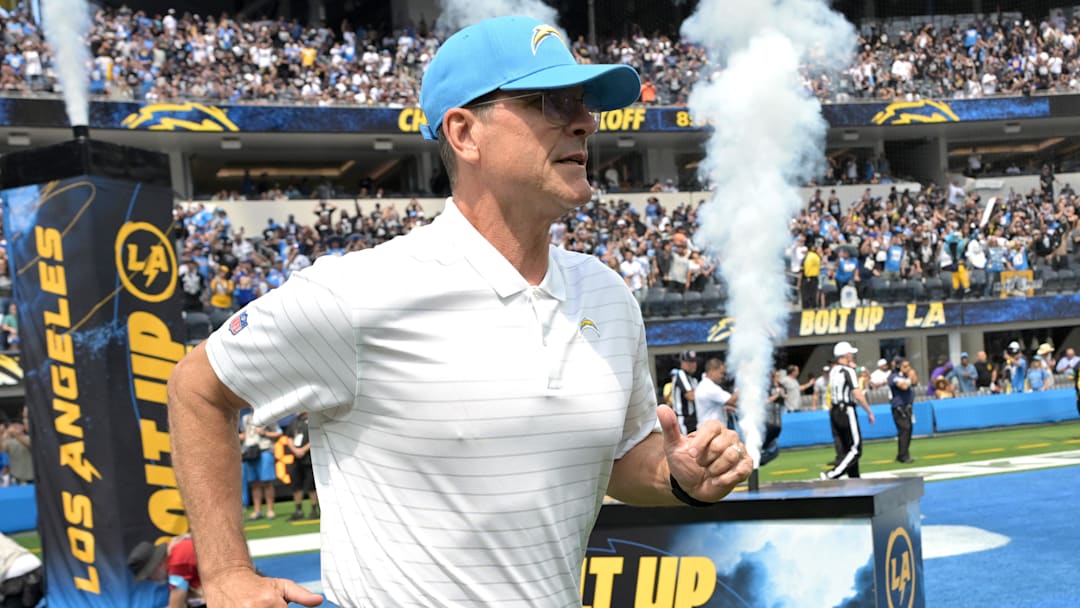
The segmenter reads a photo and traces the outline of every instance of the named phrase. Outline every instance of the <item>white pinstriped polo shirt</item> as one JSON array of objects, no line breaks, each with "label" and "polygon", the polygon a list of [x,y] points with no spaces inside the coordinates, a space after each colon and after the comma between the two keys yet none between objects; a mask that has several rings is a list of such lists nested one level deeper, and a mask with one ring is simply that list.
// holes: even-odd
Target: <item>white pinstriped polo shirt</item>
[{"label": "white pinstriped polo shirt", "polygon": [[534,288],[473,227],[449,200],[442,215],[430,225],[375,248],[336,258],[325,258],[250,305],[209,338],[207,351],[215,372],[230,389],[255,406],[257,419],[265,421],[304,409],[313,412],[310,421],[313,462],[322,511],[322,579],[328,598],[342,606],[580,606],[578,581],[587,541],[607,486],[613,461],[659,428],[640,309],[621,278],[595,258],[551,247],[547,277]]}]

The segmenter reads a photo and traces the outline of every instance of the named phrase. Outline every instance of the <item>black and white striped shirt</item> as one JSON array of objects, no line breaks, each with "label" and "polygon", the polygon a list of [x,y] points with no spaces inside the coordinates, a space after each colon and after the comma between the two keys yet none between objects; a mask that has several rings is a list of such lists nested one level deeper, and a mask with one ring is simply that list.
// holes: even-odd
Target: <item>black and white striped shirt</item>
[{"label": "black and white striped shirt", "polygon": [[831,367],[829,379],[829,391],[832,407],[855,407],[857,404],[854,395],[854,391],[858,386],[858,381],[855,369],[847,365],[842,364],[838,364]]}]

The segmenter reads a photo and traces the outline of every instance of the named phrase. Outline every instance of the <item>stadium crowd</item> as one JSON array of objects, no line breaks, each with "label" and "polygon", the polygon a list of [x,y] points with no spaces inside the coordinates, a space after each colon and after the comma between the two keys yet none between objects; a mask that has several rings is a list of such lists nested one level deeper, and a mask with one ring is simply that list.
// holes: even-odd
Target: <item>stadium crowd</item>
[{"label": "stadium crowd", "polygon": [[[1058,183],[1046,166],[1041,189],[987,201],[953,183],[941,188],[933,184],[915,192],[893,188],[887,196],[875,197],[868,188],[859,200],[841,201],[834,192],[818,189],[790,224],[791,243],[786,252],[794,299],[804,308],[836,305],[839,298],[826,299],[826,291],[838,295],[850,285],[857,301],[871,301],[880,295],[873,290],[882,281],[919,283],[936,278],[944,281],[945,296],[960,298],[992,297],[1003,270],[1031,270],[1035,279],[1044,272],[1066,271],[1077,263],[1080,252],[1080,198],[1067,183],[1054,192]],[[233,225],[224,209],[202,204],[176,209],[178,250],[186,265],[196,273],[183,283],[191,309],[211,308],[220,319],[324,255],[336,255],[373,246],[429,222],[419,201],[413,200],[403,209],[377,203],[371,212],[363,213],[357,201],[350,207],[323,199],[313,209],[309,217],[270,218],[261,234],[247,234]],[[721,261],[694,239],[703,200],[666,209],[654,196],[639,210],[624,200],[596,188],[592,201],[550,226],[551,244],[598,257],[623,277],[640,302],[645,303],[651,290],[682,293],[724,289],[718,272]]]},{"label": "stadium crowd", "polygon": [[[441,41],[425,23],[391,32],[380,32],[345,22],[336,27],[310,26],[282,18],[234,19],[225,13],[218,16],[180,13],[151,14],[123,6],[117,9],[103,8],[96,11],[88,41],[92,58],[90,90],[96,97],[120,100],[160,101],[181,99],[220,102],[350,104],[398,107],[416,105],[420,77]],[[824,101],[969,98],[1080,90],[1080,19],[1068,19],[1058,10],[1052,15],[1026,20],[1000,14],[970,23],[956,22],[942,29],[929,24],[890,35],[886,28],[871,28],[860,36],[849,69],[831,76],[810,65],[804,66],[805,87]],[[710,61],[704,49],[663,33],[647,33],[636,26],[630,35],[591,44],[579,35],[571,46],[579,60],[630,64],[642,74],[642,104],[683,105],[697,79],[714,77],[719,67]],[[10,94],[33,94],[58,90],[50,48],[25,9],[0,12],[4,48],[0,77],[0,91]]]}]

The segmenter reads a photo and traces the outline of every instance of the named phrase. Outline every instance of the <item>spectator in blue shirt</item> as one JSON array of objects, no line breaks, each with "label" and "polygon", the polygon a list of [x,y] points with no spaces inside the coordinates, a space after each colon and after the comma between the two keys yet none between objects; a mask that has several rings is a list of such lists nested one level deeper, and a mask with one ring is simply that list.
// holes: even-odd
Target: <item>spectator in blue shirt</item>
[{"label": "spectator in blue shirt", "polygon": [[838,289],[841,289],[855,280],[856,276],[856,272],[858,264],[856,260],[852,258],[849,252],[846,248],[839,248],[838,259],[834,273],[834,277]]},{"label": "spectator in blue shirt", "polygon": [[1031,366],[1027,373],[1028,384],[1031,391],[1036,392],[1040,392],[1052,388],[1053,384],[1053,377],[1051,372],[1045,367],[1042,356],[1036,355],[1031,362]]},{"label": "spectator in blue shirt", "polygon": [[892,238],[889,246],[887,252],[883,275],[885,279],[892,280],[896,280],[900,279],[905,253],[904,242],[905,238],[903,234],[895,234]]},{"label": "spectator in blue shirt", "polygon": [[1024,392],[1028,366],[1027,361],[1021,350],[1018,342],[1014,341],[1009,344],[1005,354],[1005,359],[1010,371],[1010,384],[1011,392],[1016,393]]},{"label": "spectator in blue shirt", "polygon": [[960,354],[960,362],[946,377],[957,385],[958,392],[963,394],[976,392],[977,369],[970,360],[967,351]]}]

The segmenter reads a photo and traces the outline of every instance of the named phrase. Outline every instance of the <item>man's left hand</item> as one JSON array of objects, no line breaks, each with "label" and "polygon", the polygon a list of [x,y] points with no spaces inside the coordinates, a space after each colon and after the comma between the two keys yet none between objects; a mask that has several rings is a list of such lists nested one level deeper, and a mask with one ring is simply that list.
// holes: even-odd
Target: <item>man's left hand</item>
[{"label": "man's left hand", "polygon": [[736,432],[726,428],[718,421],[712,420],[702,423],[697,430],[685,436],[681,432],[675,413],[670,407],[660,406],[657,411],[663,432],[664,448],[670,473],[684,490],[695,499],[705,502],[716,502],[731,492],[734,487],[748,477],[753,468],[753,462],[747,453]]}]

